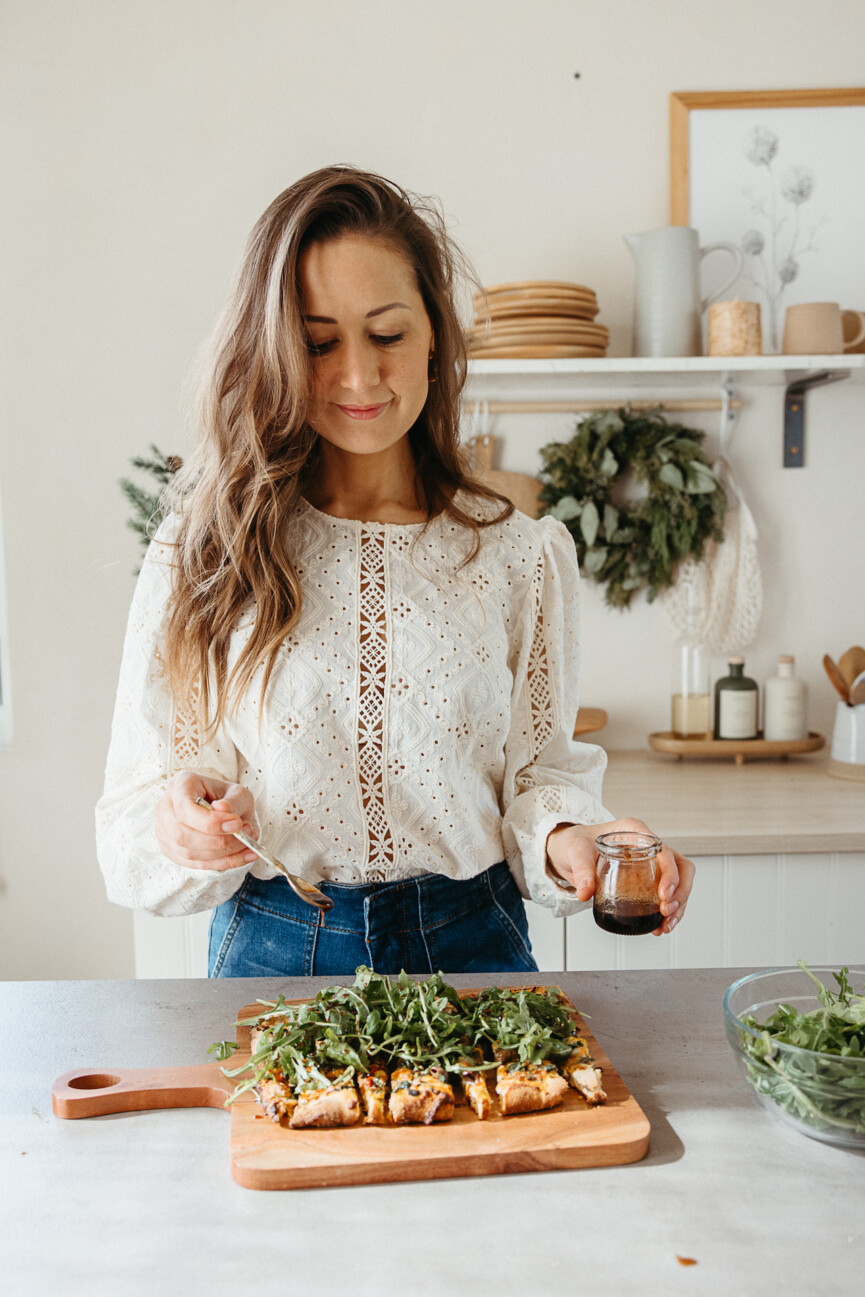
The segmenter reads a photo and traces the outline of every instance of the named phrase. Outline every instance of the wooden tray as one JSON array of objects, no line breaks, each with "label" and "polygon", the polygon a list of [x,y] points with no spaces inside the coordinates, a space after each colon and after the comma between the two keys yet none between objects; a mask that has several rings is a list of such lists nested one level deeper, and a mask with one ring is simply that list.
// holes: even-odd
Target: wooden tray
[{"label": "wooden tray", "polygon": [[678,760],[686,756],[732,756],[737,765],[743,765],[747,759],[764,758],[778,758],[785,759],[790,755],[807,753],[819,750],[825,745],[825,737],[812,732],[806,739],[791,741],[771,741],[760,738],[747,740],[682,739],[674,737],[673,732],[658,732],[648,735],[648,741],[653,750],[675,754]]},{"label": "wooden tray", "polygon": [[[641,1159],[648,1151],[650,1132],[648,1120],[574,1009],[578,1029],[603,1072],[607,1104],[591,1108],[570,1088],[560,1108],[504,1118],[497,1114],[482,1122],[465,1106],[459,1105],[451,1122],[431,1126],[377,1127],[360,1126],[333,1130],[289,1130],[261,1116],[252,1093],[243,1094],[231,1107],[230,1163],[233,1179],[251,1189],[297,1189],[625,1164]],[[53,1085],[53,1110],[59,1118],[79,1118],[160,1108],[222,1106],[235,1084],[223,1076],[219,1063],[186,1067],[151,1069],[89,1068],[65,1073]],[[250,1028],[238,1026],[236,1039],[240,1047],[227,1066],[238,1067],[249,1057]],[[260,1004],[243,1006],[237,1017],[251,1017],[263,1010]]]}]

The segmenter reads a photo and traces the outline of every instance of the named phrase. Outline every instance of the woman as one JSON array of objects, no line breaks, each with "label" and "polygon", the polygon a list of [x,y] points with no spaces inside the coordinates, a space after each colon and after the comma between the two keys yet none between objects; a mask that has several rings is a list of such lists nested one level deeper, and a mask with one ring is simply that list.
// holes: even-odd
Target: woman
[{"label": "woman", "polygon": [[[145,560],[131,609],[103,796],[97,809],[99,857],[112,901],[170,916],[211,908],[210,975],[346,975],[363,962],[382,972],[534,970],[521,893],[564,915],[589,903],[595,887],[596,835],[614,828],[646,828],[639,820],[614,820],[599,801],[605,754],[571,739],[576,712],[578,571],[573,543],[562,523],[530,519],[466,472],[458,450],[459,403],[467,362],[453,295],[460,263],[435,210],[378,176],[334,166],[307,176],[280,195],[256,224],[205,363],[198,402],[199,443]],[[335,903],[326,917],[302,903],[279,877],[230,835],[241,827],[258,837],[294,872],[319,884]],[[694,866],[665,847],[661,857],[662,932],[669,932],[684,913]]]}]

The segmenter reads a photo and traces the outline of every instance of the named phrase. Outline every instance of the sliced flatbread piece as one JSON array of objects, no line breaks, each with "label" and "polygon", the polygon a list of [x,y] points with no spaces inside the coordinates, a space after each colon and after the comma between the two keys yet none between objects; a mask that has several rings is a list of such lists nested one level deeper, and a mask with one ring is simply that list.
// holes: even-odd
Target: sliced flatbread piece
[{"label": "sliced flatbread piece", "polygon": [[328,1086],[301,1090],[297,1097],[297,1105],[288,1121],[291,1128],[330,1128],[356,1125],[361,1116],[361,1108],[351,1069],[340,1072],[330,1072],[324,1073],[334,1083]]},{"label": "sliced flatbread piece", "polygon": [[472,1057],[464,1056],[459,1059],[460,1064],[464,1065],[468,1070],[459,1073],[465,1099],[480,1121],[486,1120],[490,1114],[492,1102],[487,1085],[485,1071],[476,1069],[470,1066],[483,1060],[480,1049],[474,1049]]},{"label": "sliced flatbread piece", "polygon": [[607,1097],[602,1085],[602,1070],[595,1066],[585,1041],[582,1037],[574,1036],[568,1042],[573,1046],[572,1053],[562,1065],[561,1069],[570,1086],[578,1091],[591,1106],[605,1103]]},{"label": "sliced flatbread piece", "polygon": [[379,1064],[373,1064],[369,1071],[360,1075],[357,1080],[357,1086],[364,1114],[364,1124],[377,1125],[386,1125],[388,1120],[387,1111],[387,1093],[388,1077],[386,1069]]},{"label": "sliced flatbread piece", "polygon": [[454,1112],[454,1092],[445,1072],[441,1067],[435,1065],[426,1069],[396,1068],[391,1075],[391,1090],[388,1108],[390,1118],[396,1124],[429,1124],[450,1120]]},{"label": "sliced flatbread piece", "polygon": [[280,1124],[290,1120],[297,1106],[297,1100],[291,1088],[285,1081],[281,1073],[269,1078],[253,1088],[254,1092],[264,1114],[271,1120]]},{"label": "sliced flatbread piece", "polygon": [[500,1110],[503,1116],[552,1108],[561,1103],[568,1088],[568,1083],[559,1073],[551,1062],[525,1063],[518,1059],[514,1050],[506,1050],[494,1047],[493,1053],[498,1062],[496,1091],[499,1101]]}]

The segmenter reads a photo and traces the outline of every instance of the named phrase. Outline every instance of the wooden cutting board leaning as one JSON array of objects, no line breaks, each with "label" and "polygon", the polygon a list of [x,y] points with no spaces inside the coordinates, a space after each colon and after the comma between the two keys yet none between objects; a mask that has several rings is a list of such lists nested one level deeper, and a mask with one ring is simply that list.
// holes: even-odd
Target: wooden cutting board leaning
[{"label": "wooden cutting board leaning", "polygon": [[[231,1104],[230,1167],[234,1181],[250,1189],[298,1189],[616,1165],[636,1162],[649,1151],[650,1127],[646,1116],[569,1000],[577,1030],[602,1072],[607,1101],[601,1106],[588,1106],[575,1090],[568,1090],[560,1107],[503,1118],[496,1110],[483,1122],[465,1105],[458,1105],[452,1121],[428,1126],[356,1126],[334,1129],[289,1130],[263,1117],[250,1091]],[[53,1106],[56,1116],[71,1119],[176,1107],[222,1107],[234,1087],[217,1062],[188,1067],[143,1069],[90,1068],[67,1072],[53,1084]],[[232,1070],[248,1059],[250,1048],[249,1026],[236,1027],[238,1050],[229,1063]],[[241,1007],[237,1019],[252,1017],[261,1011],[260,1003]]]}]

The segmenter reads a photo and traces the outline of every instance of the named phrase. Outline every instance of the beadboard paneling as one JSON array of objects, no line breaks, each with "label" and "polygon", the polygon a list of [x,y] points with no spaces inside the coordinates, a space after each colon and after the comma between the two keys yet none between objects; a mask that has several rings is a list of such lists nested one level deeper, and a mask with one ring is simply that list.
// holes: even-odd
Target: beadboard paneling
[{"label": "beadboard paneling", "polygon": [[549,911],[532,902],[526,903],[530,939],[535,960],[540,970],[564,970],[566,966],[565,959],[565,950],[566,928],[563,920],[554,918]]},{"label": "beadboard paneling", "polygon": [[697,876],[685,919],[669,938],[634,938],[609,936],[593,925],[590,915],[577,915],[567,921],[567,964],[568,970],[761,966],[793,965],[798,959],[834,965],[861,959],[865,926],[865,852],[696,857]]}]

